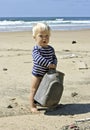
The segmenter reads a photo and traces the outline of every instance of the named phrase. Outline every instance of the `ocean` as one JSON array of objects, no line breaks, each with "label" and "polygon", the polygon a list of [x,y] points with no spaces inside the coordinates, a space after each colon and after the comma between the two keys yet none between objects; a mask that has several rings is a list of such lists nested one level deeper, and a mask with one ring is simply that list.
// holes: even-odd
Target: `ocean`
[{"label": "ocean", "polygon": [[0,17],[0,32],[7,32],[22,31],[31,31],[32,29],[32,27],[35,23],[40,22],[46,22],[50,26],[52,30],[77,30],[86,29],[90,29],[90,17]]}]

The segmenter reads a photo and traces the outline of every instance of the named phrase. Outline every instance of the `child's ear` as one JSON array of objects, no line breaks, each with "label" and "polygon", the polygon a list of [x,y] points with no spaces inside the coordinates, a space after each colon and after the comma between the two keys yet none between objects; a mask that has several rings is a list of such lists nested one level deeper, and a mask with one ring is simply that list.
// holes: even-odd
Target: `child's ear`
[{"label": "child's ear", "polygon": [[33,36],[33,39],[35,39],[35,36]]}]

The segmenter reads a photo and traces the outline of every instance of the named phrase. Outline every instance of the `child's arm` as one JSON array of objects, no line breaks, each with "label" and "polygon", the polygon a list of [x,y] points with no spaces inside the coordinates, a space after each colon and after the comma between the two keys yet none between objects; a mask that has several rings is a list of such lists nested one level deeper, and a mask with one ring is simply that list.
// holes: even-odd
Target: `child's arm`
[{"label": "child's arm", "polygon": [[53,60],[51,64],[50,63],[48,67],[50,68],[48,69],[56,69],[57,65],[57,57],[56,57],[54,48],[52,48],[53,50]]},{"label": "child's arm", "polygon": [[57,58],[55,54],[53,57],[53,64],[57,65]]},{"label": "child's arm", "polygon": [[56,58],[54,47],[53,50],[53,65],[54,63],[57,67],[57,56]]}]

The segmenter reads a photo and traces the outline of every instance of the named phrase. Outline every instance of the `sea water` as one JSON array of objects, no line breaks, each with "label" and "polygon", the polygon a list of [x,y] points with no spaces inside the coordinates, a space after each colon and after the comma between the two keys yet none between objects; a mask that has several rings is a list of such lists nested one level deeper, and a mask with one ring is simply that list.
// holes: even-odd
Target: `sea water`
[{"label": "sea water", "polygon": [[77,30],[86,29],[90,29],[90,17],[0,17],[0,32],[5,32],[20,31],[30,31],[32,30],[32,26],[38,22],[45,22],[50,26],[52,30]]}]

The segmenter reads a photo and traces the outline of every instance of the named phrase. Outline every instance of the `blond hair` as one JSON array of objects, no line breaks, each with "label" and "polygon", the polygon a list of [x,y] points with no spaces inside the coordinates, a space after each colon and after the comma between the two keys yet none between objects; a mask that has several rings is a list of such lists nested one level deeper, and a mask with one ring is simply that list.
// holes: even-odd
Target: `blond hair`
[{"label": "blond hair", "polygon": [[39,30],[40,31],[48,31],[48,32],[50,36],[50,27],[45,23],[37,23],[37,24],[33,26],[32,33],[33,33],[33,37],[35,37]]}]

